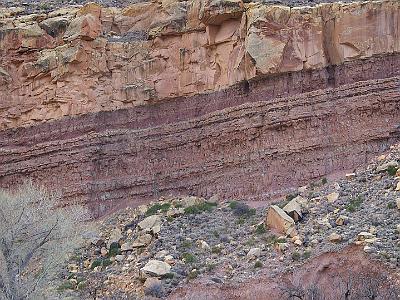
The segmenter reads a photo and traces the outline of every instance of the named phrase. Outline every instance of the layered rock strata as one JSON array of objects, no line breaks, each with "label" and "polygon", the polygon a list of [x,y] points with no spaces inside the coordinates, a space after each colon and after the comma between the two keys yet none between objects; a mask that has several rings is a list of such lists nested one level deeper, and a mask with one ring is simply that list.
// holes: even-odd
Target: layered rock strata
[{"label": "layered rock strata", "polygon": [[246,4],[238,0],[195,0],[186,2],[168,1],[139,3],[125,8],[109,8],[92,3],[80,8],[60,9],[47,14],[17,15],[18,9],[0,9],[0,128],[18,127],[85,113],[147,105],[181,96],[188,96],[221,90],[244,80],[302,70],[316,70],[333,64],[337,65],[347,61],[398,52],[400,48],[399,23],[399,1],[389,1],[322,4],[314,7],[288,7],[250,3]]},{"label": "layered rock strata", "polygon": [[49,187],[61,187],[66,200],[78,200],[91,204],[100,214],[109,209],[128,204],[138,204],[161,195],[185,193],[207,196],[218,194],[222,197],[267,200],[274,193],[338,171],[352,168],[367,161],[370,157],[384,150],[394,141],[399,139],[400,93],[400,56],[395,55],[348,63],[336,67],[309,72],[301,71],[239,85],[225,91],[179,99],[149,106],[144,106],[111,112],[102,112],[51,122],[28,128],[11,129],[0,132],[0,186],[11,186],[27,177],[31,177]]},{"label": "layered rock strata", "polygon": [[45,15],[13,16],[13,12],[4,12],[0,24],[0,139],[0,187],[11,187],[29,177],[52,189],[61,190],[66,201],[78,201],[90,204],[96,215],[127,204],[140,204],[160,195],[177,194],[194,194],[207,197],[216,194],[224,198],[267,200],[274,194],[317,178],[356,167],[399,140],[400,104],[399,1],[319,5],[315,7],[291,8],[239,2],[176,2],[142,3],[122,9],[89,4],[82,8],[61,10]]}]

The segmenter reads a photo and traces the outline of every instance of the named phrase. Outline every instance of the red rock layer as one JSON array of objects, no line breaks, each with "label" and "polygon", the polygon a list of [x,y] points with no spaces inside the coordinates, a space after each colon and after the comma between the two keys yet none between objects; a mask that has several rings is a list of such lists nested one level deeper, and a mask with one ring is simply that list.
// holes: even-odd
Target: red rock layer
[{"label": "red rock layer", "polygon": [[309,71],[299,71],[242,83],[228,90],[185,98],[179,98],[162,103],[109,112],[101,112],[49,122],[28,128],[9,129],[0,132],[0,187],[11,186],[29,177],[51,188],[62,191],[66,201],[81,201],[90,204],[97,215],[127,204],[135,205],[161,195],[175,194],[218,195],[225,198],[241,198],[266,201],[273,194],[334,172],[353,168],[385,149],[393,142],[399,139],[400,105],[400,55],[390,55],[345,63],[339,66]]}]

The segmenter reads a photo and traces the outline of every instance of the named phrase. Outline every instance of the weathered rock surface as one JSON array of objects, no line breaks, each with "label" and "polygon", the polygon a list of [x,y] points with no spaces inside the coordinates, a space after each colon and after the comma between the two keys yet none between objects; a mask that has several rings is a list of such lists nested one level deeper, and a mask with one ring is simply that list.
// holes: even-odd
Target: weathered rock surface
[{"label": "weathered rock surface", "polygon": [[241,81],[254,79],[263,76],[303,70],[316,70],[333,64],[380,55],[396,53],[400,50],[399,27],[394,25],[399,21],[399,1],[390,1],[343,4],[322,4],[315,7],[293,8],[236,1],[216,1],[197,0],[192,2],[145,2],[122,8],[110,8],[91,3],[81,8],[62,9],[51,13],[20,16],[5,12],[0,19],[0,67],[9,75],[0,86],[0,128],[23,126],[85,113],[144,105],[181,96],[187,96],[221,90]]},{"label": "weathered rock surface", "polygon": [[1,14],[0,25],[0,129],[0,187],[11,187],[29,177],[51,189],[61,189],[65,199],[89,203],[97,215],[127,204],[140,204],[160,195],[177,194],[228,197],[265,200],[271,195],[331,173],[354,168],[398,140],[400,65],[398,27],[385,25],[398,23],[399,3],[394,1],[342,4],[325,4],[314,7],[292,8],[231,1],[230,5],[216,5],[220,2],[171,2],[141,2],[125,8],[107,8],[92,4],[79,8],[62,9],[46,14],[17,16],[13,9]]},{"label": "weathered rock surface", "polygon": [[164,262],[156,260],[151,260],[140,270],[143,272],[152,276],[162,276],[168,274],[171,268],[172,267],[168,264]]},{"label": "weathered rock surface", "polygon": [[297,235],[294,220],[288,215],[279,207],[275,205],[273,205],[269,208],[266,220],[266,225],[271,228],[276,229],[278,232],[289,235],[293,237],[293,236]]}]

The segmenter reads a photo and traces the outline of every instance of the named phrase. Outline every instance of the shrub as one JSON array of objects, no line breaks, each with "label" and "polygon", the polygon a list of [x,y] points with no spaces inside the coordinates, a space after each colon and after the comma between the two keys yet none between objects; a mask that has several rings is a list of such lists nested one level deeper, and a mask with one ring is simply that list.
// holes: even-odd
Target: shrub
[{"label": "shrub", "polygon": [[326,182],[328,182],[326,177],[325,177],[321,179],[321,183],[324,185],[328,183]]},{"label": "shrub", "polygon": [[39,299],[50,298],[44,295],[46,289],[48,293],[48,282],[55,278],[62,267],[66,257],[79,243],[79,232],[82,228],[79,223],[87,218],[87,211],[77,206],[59,207],[60,195],[47,193],[44,189],[34,186],[31,182],[27,182],[13,192],[0,189],[0,299]]},{"label": "shrub", "polygon": [[216,264],[214,263],[208,263],[207,262],[206,267],[207,272],[211,272],[212,271],[216,268]]},{"label": "shrub", "polygon": [[236,216],[243,217],[249,217],[255,214],[256,212],[256,210],[255,209],[251,209],[248,205],[242,202],[233,201],[231,202],[230,202],[229,206],[233,211],[233,212]]},{"label": "shrub", "polygon": [[121,252],[119,243],[113,242],[110,246],[110,248],[108,253],[108,257],[113,257],[120,254]]},{"label": "shrub", "polygon": [[147,287],[144,292],[146,294],[144,295],[151,296],[158,298],[163,298],[165,294],[164,288],[163,287],[161,283],[154,283]]},{"label": "shrub", "polygon": [[298,252],[296,251],[292,253],[292,259],[293,261],[297,261],[300,260],[301,256],[302,255]]},{"label": "shrub", "polygon": [[306,259],[307,259],[311,257],[311,251],[305,251],[303,254],[303,258]]},{"label": "shrub", "polygon": [[388,174],[391,176],[395,176],[397,172],[398,168],[395,166],[392,165],[388,167],[387,170]]},{"label": "shrub", "polygon": [[159,211],[163,212],[163,213],[168,211],[171,205],[170,203],[166,203],[162,204],[156,203],[147,210],[145,214],[146,216],[150,216],[155,214],[159,212]]},{"label": "shrub", "polygon": [[217,206],[217,203],[213,202],[208,202],[206,201],[202,203],[197,205],[190,206],[184,209],[184,212],[187,214],[198,214],[206,211],[210,211]]},{"label": "shrub", "polygon": [[63,292],[67,290],[74,290],[75,288],[74,284],[70,281],[68,281],[70,280],[66,281],[60,285],[57,289],[59,292]]},{"label": "shrub", "polygon": [[254,231],[258,234],[264,234],[266,233],[266,229],[264,225],[265,224],[260,224],[256,227],[256,231]]},{"label": "shrub", "polygon": [[197,270],[192,270],[188,275],[188,279],[194,279],[198,277],[199,273]]},{"label": "shrub", "polygon": [[349,203],[346,207],[346,210],[350,212],[354,212],[355,211],[360,207],[363,202],[363,198],[360,195],[356,197],[351,199]]},{"label": "shrub", "polygon": [[97,267],[102,266],[102,260],[100,259],[95,259],[91,264],[90,268],[93,270],[94,269]]},{"label": "shrub", "polygon": [[196,258],[193,254],[186,252],[182,254],[182,258],[185,262],[187,264],[191,264],[195,262],[196,262]]},{"label": "shrub", "polygon": [[92,270],[97,267],[102,266],[100,267],[105,267],[111,265],[112,263],[110,259],[108,258],[104,258],[106,259],[95,259],[92,263],[90,267]]},{"label": "shrub", "polygon": [[257,260],[254,265],[254,268],[261,268],[263,266],[262,262]]},{"label": "shrub", "polygon": [[186,240],[182,242],[181,247],[184,248],[188,249],[192,247],[193,245],[192,241],[188,240]]},{"label": "shrub", "polygon": [[395,202],[393,201],[389,202],[388,201],[387,208],[389,209],[393,209],[397,208],[397,206]]}]

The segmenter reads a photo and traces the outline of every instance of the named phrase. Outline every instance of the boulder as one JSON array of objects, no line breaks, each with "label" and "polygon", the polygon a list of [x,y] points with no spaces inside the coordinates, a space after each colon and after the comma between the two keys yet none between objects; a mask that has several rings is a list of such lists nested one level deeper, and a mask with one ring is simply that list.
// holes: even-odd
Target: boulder
[{"label": "boulder", "polygon": [[287,234],[293,237],[293,236],[297,235],[297,233],[295,227],[295,223],[293,219],[288,215],[287,216],[286,212],[279,207],[275,205],[273,205],[269,208],[266,220],[266,225],[277,230],[278,231],[282,233]]},{"label": "boulder", "polygon": [[236,19],[240,18],[244,10],[244,8],[242,0],[202,0],[202,5],[199,13],[199,17],[201,21],[205,24],[212,25],[219,25],[227,20]]},{"label": "boulder", "polygon": [[119,242],[122,238],[123,237],[120,229],[118,228],[116,228],[111,231],[110,236],[108,241],[108,245],[111,245],[113,243],[119,243]]},{"label": "boulder", "polygon": [[67,41],[71,41],[79,38],[83,40],[88,40],[88,41],[96,39],[100,35],[101,31],[101,24],[98,18],[90,14],[88,15],[81,16],[72,20],[67,29],[63,37],[63,39]]},{"label": "boulder", "polygon": [[48,34],[54,38],[63,33],[65,33],[66,29],[67,29],[70,22],[70,18],[67,16],[56,16],[58,17],[49,18],[44,20],[39,24],[41,28],[47,32],[47,34]]},{"label": "boulder", "polygon": [[328,202],[331,203],[335,202],[339,197],[339,193],[335,192],[333,192],[329,194],[326,197]]},{"label": "boulder", "polygon": [[390,161],[388,162],[383,164],[377,167],[376,170],[377,172],[381,172],[388,171],[386,170],[390,167],[398,167],[398,165],[397,161]]},{"label": "boulder", "polygon": [[338,243],[342,241],[342,236],[336,233],[333,233],[329,235],[329,241],[330,241],[334,243]]},{"label": "boulder", "polygon": [[374,238],[375,238],[375,236],[369,232],[360,232],[357,236],[357,240],[360,241],[370,240]]},{"label": "boulder", "polygon": [[399,191],[400,191],[400,180],[398,183],[397,181],[396,189],[394,190]]},{"label": "boulder", "polygon": [[397,208],[400,210],[400,198],[397,198],[396,201]]},{"label": "boulder", "polygon": [[146,246],[150,244],[152,239],[152,235],[148,234],[144,234],[144,235],[137,236],[139,237],[132,243],[132,247],[136,248],[137,247],[142,247]]},{"label": "boulder", "polygon": [[143,230],[147,232],[153,232],[153,234],[155,234],[159,232],[161,227],[161,216],[159,215],[153,215],[146,218],[140,222],[138,223],[138,227]]},{"label": "boulder", "polygon": [[202,249],[207,251],[211,251],[211,248],[208,244],[208,243],[203,240],[197,240],[196,243],[198,247]]},{"label": "boulder", "polygon": [[157,277],[165,275],[169,273],[171,269],[171,266],[167,263],[162,261],[156,260],[150,260],[141,270],[144,274],[149,275],[155,277]]},{"label": "boulder", "polygon": [[346,225],[348,223],[348,219],[350,219],[346,216],[341,215],[336,219],[335,223],[336,225],[341,226]]},{"label": "boulder", "polygon": [[260,256],[261,254],[261,248],[252,248],[248,251],[247,256],[249,258],[255,258]]},{"label": "boulder", "polygon": [[182,199],[181,202],[184,208],[190,207],[191,206],[198,205],[204,202],[204,199],[193,196],[189,196]]},{"label": "boulder", "polygon": [[143,286],[146,288],[150,289],[151,288],[155,286],[157,286],[161,284],[161,282],[158,278],[150,277],[152,278],[147,278]]},{"label": "boulder", "polygon": [[302,219],[303,215],[302,216],[302,211],[300,203],[297,201],[297,197],[293,199],[290,202],[284,206],[283,209],[295,222],[297,222]]}]

